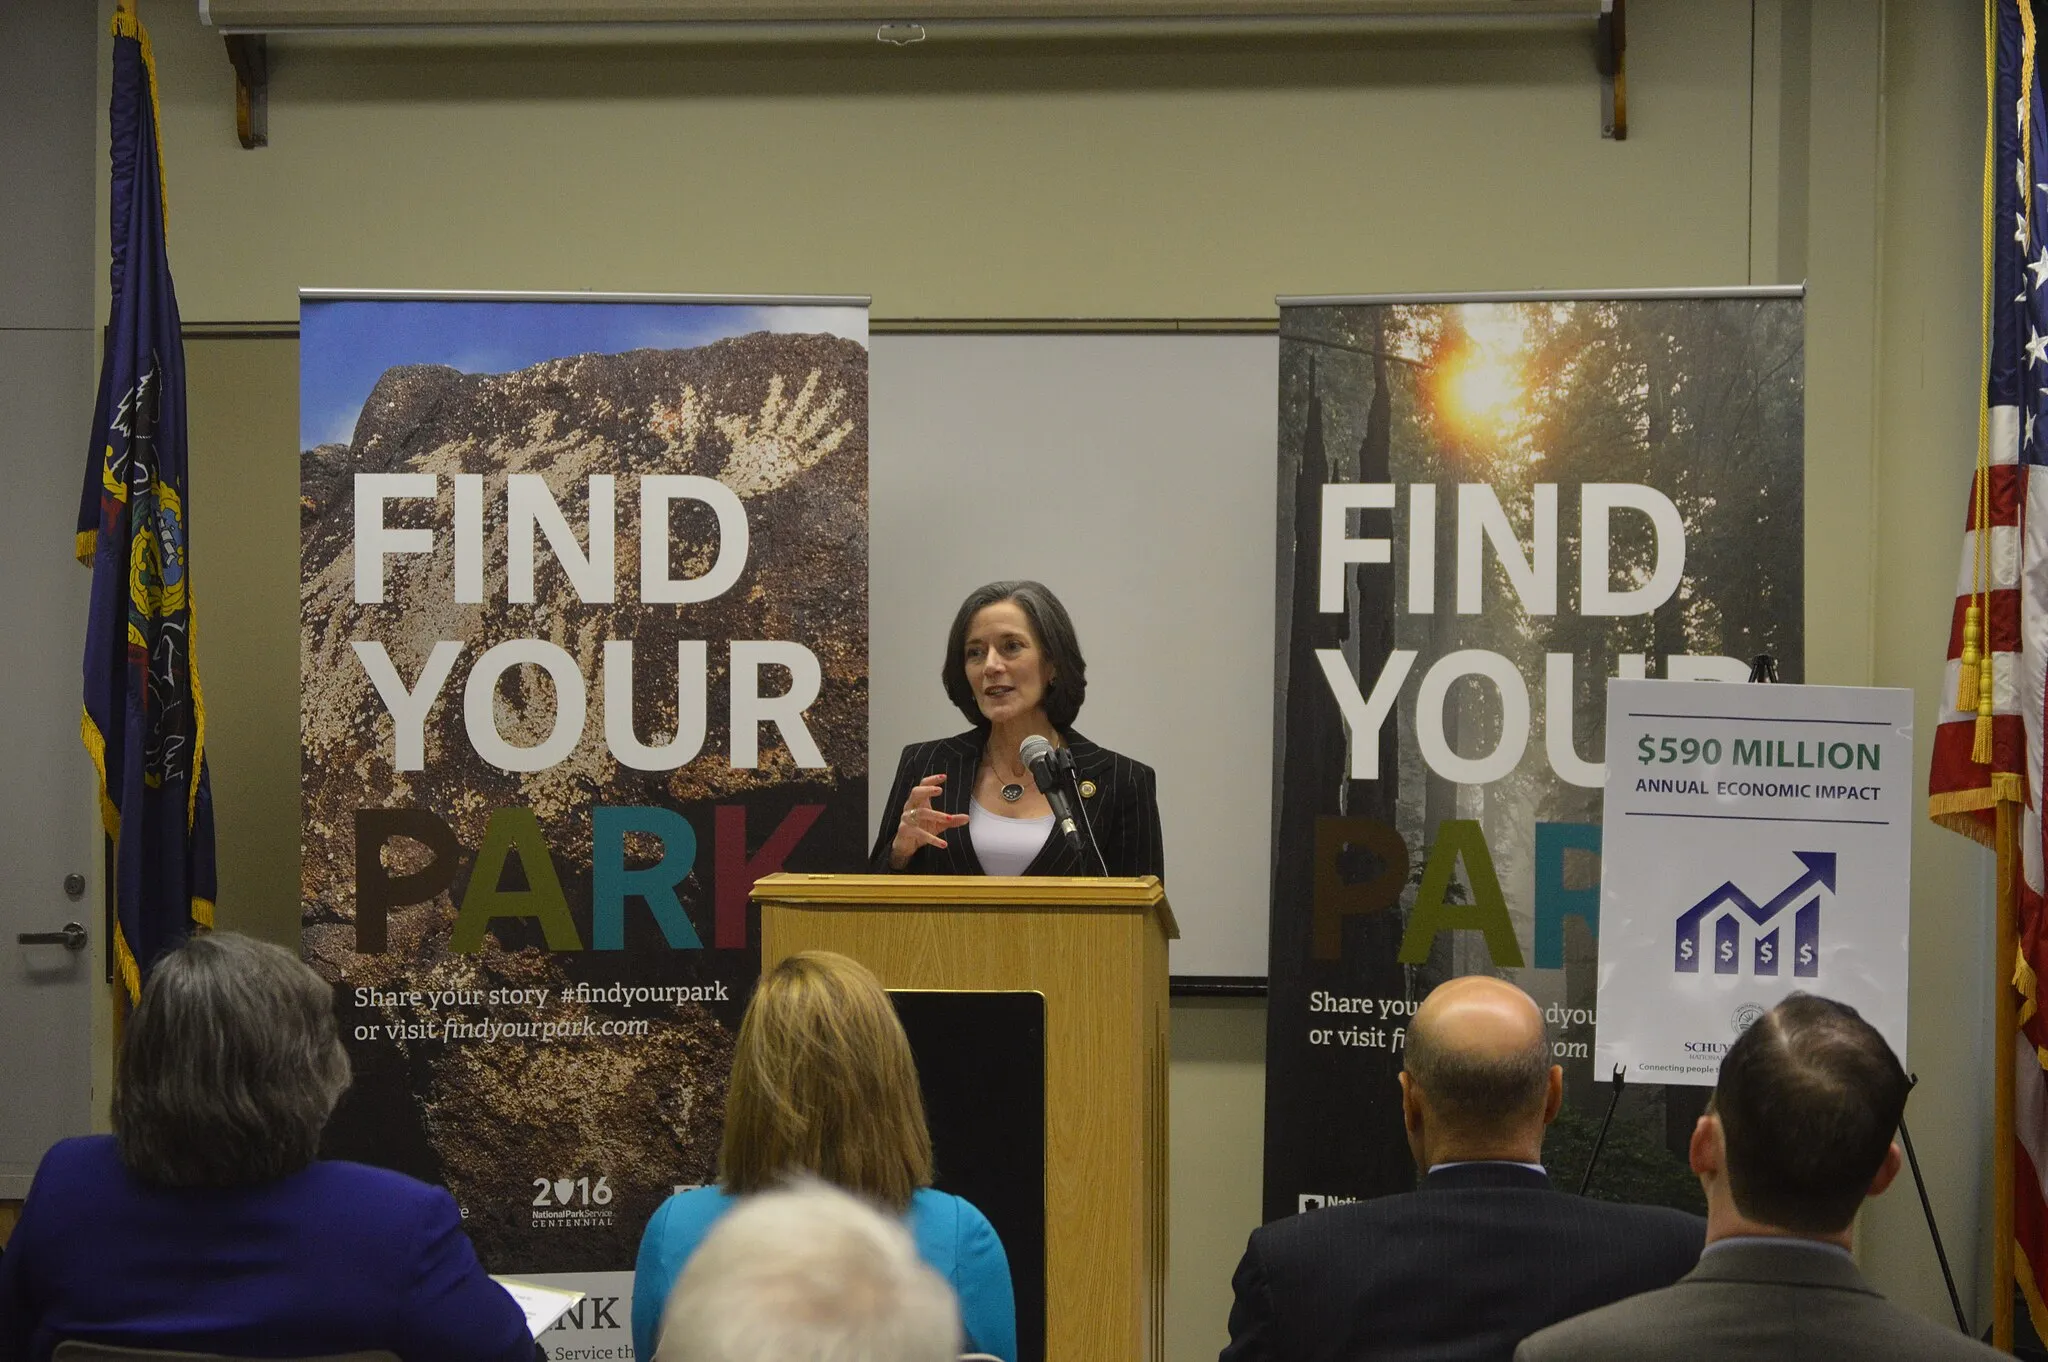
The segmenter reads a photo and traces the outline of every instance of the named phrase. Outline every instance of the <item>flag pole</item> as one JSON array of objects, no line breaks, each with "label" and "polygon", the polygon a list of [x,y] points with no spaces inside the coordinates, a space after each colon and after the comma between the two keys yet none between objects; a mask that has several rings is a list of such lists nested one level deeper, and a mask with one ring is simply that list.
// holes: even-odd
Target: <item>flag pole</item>
[{"label": "flag pole", "polygon": [[1996,805],[1996,894],[1994,966],[1995,1094],[1993,1171],[1994,1197],[1994,1234],[1992,1347],[2009,1355],[2013,1349],[2016,1277],[2015,1180],[2015,1073],[2019,1020],[2018,994],[2012,982],[2018,950],[2016,914],[2016,869],[2018,804],[2002,799]]}]

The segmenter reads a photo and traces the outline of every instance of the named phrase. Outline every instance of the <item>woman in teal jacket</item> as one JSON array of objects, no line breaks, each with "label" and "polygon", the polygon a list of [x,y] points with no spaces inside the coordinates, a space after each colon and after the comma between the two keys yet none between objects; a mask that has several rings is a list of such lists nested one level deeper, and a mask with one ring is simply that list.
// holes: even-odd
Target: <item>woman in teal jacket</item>
[{"label": "woman in teal jacket", "polygon": [[641,1362],[652,1359],[667,1298],[690,1254],[739,1197],[773,1186],[793,1174],[808,1173],[861,1195],[904,1216],[922,1258],[952,1284],[961,1306],[965,1348],[1017,1362],[1014,1302],[1006,1254],[989,1221],[968,1201],[931,1188],[933,1157],[915,1066],[901,1025],[875,975],[853,960],[828,952],[803,952],[783,961],[763,977],[741,1023],[728,1091],[718,1185],[672,1195],[654,1214],[643,1236],[636,1266],[632,1314],[633,1347]]}]

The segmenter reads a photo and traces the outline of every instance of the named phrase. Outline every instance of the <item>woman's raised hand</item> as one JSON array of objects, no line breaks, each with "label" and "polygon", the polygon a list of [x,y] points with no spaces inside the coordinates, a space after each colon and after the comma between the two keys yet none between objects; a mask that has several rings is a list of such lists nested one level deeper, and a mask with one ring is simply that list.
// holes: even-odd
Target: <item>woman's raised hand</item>
[{"label": "woman's raised hand", "polygon": [[942,795],[946,778],[944,772],[927,776],[912,789],[900,816],[898,830],[892,842],[890,863],[893,869],[902,869],[919,849],[926,846],[945,848],[948,844],[939,834],[945,830],[965,825],[970,820],[966,814],[950,814],[932,807],[932,801]]}]

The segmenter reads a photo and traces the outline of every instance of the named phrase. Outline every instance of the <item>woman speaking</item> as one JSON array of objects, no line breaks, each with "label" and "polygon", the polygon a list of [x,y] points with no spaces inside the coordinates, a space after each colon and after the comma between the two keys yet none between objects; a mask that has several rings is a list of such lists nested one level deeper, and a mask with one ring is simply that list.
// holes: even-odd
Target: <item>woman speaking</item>
[{"label": "woman speaking", "polygon": [[[1163,852],[1153,769],[1088,741],[1071,728],[1087,692],[1085,665],[1070,617],[1051,591],[1035,581],[1001,581],[978,588],[962,603],[949,634],[941,675],[948,696],[975,727],[958,736],[913,744],[902,755],[869,867],[874,871],[934,874],[1163,876]],[[1075,836],[1056,828],[1055,801],[1041,788],[1020,751],[1034,738],[1054,749],[1037,769],[1051,772],[1071,759],[1071,779],[1059,779],[1059,803],[1074,803]]]}]

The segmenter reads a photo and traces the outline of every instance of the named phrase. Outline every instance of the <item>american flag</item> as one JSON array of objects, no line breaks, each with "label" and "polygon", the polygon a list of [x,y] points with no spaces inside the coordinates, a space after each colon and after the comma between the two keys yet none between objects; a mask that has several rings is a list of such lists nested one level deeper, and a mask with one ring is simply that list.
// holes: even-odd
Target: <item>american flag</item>
[{"label": "american flag", "polygon": [[2036,31],[2030,0],[1995,0],[1987,14],[1987,79],[1990,92],[1985,171],[1985,405],[1980,417],[1978,464],[1968,503],[1961,571],[1948,649],[1947,711],[1936,728],[1930,775],[1930,815],[1937,821],[1990,845],[2000,801],[2020,805],[2017,896],[2018,958],[2011,962],[2023,1035],[2016,1046],[2014,1215],[2015,1271],[2037,1330],[2048,1331],[2048,1113],[2048,1017],[2038,1010],[2037,980],[2048,957],[2048,911],[2044,911],[2043,821],[2037,797],[2043,788],[2044,676],[2048,676],[2048,470],[2048,383],[2048,182],[2048,119],[2036,64]]}]

